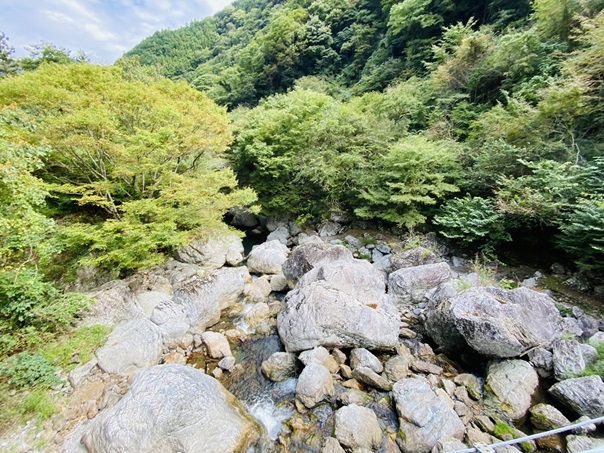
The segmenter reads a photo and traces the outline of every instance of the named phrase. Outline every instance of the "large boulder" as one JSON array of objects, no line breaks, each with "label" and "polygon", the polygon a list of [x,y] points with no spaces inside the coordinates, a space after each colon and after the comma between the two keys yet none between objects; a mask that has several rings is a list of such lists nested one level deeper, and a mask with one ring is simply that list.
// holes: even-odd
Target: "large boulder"
[{"label": "large boulder", "polygon": [[294,376],[297,368],[297,360],[295,354],[284,352],[276,352],[269,357],[269,358],[262,362],[261,370],[265,377],[274,382],[282,382]]},{"label": "large boulder", "polygon": [[251,273],[264,274],[282,274],[282,265],[287,259],[289,251],[286,245],[277,240],[272,240],[259,245],[253,248],[247,260],[247,267]]},{"label": "large boulder", "polygon": [[98,415],[82,437],[82,442],[89,452],[174,452],[227,452],[244,451],[259,438],[259,427],[240,406],[235,398],[215,379],[194,368],[180,365],[161,365],[141,371],[136,377],[128,393],[114,406]]},{"label": "large boulder", "polygon": [[492,401],[497,408],[504,412],[507,416],[513,420],[518,420],[525,416],[531,404],[532,397],[536,390],[539,382],[538,374],[528,362],[521,360],[505,360],[503,361],[490,363],[487,370],[487,375],[485,387],[486,391],[486,398]]},{"label": "large boulder", "polygon": [[161,330],[154,324],[145,318],[131,321],[116,328],[109,336],[104,346],[98,349],[96,353],[99,367],[105,372],[113,374],[130,374],[141,368],[157,365],[161,359],[163,342]]},{"label": "large boulder", "polygon": [[195,275],[174,285],[174,293],[171,299],[167,299],[159,304],[153,309],[150,319],[162,328],[166,339],[177,340],[192,327],[203,330],[219,321],[221,310],[229,307],[235,303],[243,293],[246,283],[252,280],[246,267],[237,268],[223,268],[203,277]]},{"label": "large boulder", "polygon": [[234,266],[243,261],[243,254],[244,250],[242,240],[235,234],[226,234],[217,236],[202,241],[195,241],[185,246],[178,248],[175,252],[175,257],[179,262],[194,264],[213,269],[217,269],[227,264]]},{"label": "large boulder", "polygon": [[554,343],[553,352],[553,365],[554,375],[557,380],[562,380],[579,375],[585,370],[586,366],[590,364],[591,358],[597,355],[596,349],[589,345],[582,344],[575,340],[561,340]]},{"label": "large boulder", "polygon": [[315,267],[325,264],[331,261],[342,260],[353,260],[352,252],[343,246],[327,244],[319,239],[307,242],[299,246],[293,251],[288,259],[283,265],[283,274],[293,287],[300,278]]},{"label": "large boulder", "polygon": [[122,324],[126,322],[145,317],[145,313],[136,300],[135,295],[127,283],[122,280],[117,280],[106,283],[95,292],[87,293],[93,302],[88,313],[83,321],[84,325],[90,325],[101,324],[111,326]]},{"label": "large boulder", "polygon": [[390,274],[388,280],[388,294],[392,297],[394,305],[401,306],[410,306],[427,300],[426,294],[451,278],[451,271],[447,263],[438,263],[400,269]]},{"label": "large boulder", "polygon": [[439,258],[431,251],[423,247],[419,247],[414,249],[405,251],[400,253],[395,253],[386,255],[374,261],[374,267],[379,270],[387,274],[389,274],[403,268],[407,268],[437,263]]},{"label": "large boulder", "polygon": [[508,290],[492,287],[471,288],[448,299],[432,305],[427,309],[425,326],[429,335],[442,347],[449,350],[457,350],[467,345],[483,355],[504,358],[516,357],[534,347],[547,347],[561,335],[561,316],[550,296],[525,288]]},{"label": "large boulder", "polygon": [[580,415],[595,418],[604,415],[604,384],[600,376],[595,375],[591,376],[568,379],[560,382],[552,386],[549,391],[554,397],[566,405]]},{"label": "large boulder", "polygon": [[422,453],[429,452],[442,438],[455,438],[461,440],[465,432],[465,428],[463,423],[455,412],[442,398],[438,397],[424,380],[413,378],[398,381],[393,387],[392,392],[394,397],[399,418],[400,429],[397,442],[403,451],[409,453]]},{"label": "large boulder", "polygon": [[366,261],[353,259],[333,261],[313,269],[301,279],[294,290],[289,292],[285,299],[286,307],[278,317],[277,323],[279,334],[287,350],[292,352],[310,349],[316,346],[335,347],[364,347],[368,349],[392,349],[397,345],[400,322],[397,310],[390,304],[385,296],[384,284],[381,274]]}]

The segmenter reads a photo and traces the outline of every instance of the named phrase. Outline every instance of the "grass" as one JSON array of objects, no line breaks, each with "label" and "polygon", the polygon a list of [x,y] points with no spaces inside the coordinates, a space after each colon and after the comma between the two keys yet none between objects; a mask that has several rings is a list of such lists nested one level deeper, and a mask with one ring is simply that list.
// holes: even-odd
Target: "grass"
[{"label": "grass", "polygon": [[592,345],[596,348],[597,352],[596,361],[587,367],[582,374],[584,376],[599,375],[604,380],[604,343],[600,343]]},{"label": "grass", "polygon": [[[61,403],[60,399],[50,386],[63,381],[56,376],[64,376],[75,367],[88,361],[92,358],[94,351],[103,344],[110,330],[107,326],[97,325],[93,326],[83,326],[64,333],[57,338],[45,344],[40,344],[22,354],[27,359],[19,362],[12,358],[5,359],[0,362],[0,436],[11,428],[30,420],[34,420],[38,423],[42,423],[58,411]],[[48,379],[52,377],[57,379]]]}]

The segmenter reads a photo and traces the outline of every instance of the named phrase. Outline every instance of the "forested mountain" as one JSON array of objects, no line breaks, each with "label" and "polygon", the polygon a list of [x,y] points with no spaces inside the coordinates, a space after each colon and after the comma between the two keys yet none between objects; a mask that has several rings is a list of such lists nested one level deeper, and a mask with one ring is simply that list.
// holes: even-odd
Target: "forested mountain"
[{"label": "forested mountain", "polygon": [[205,90],[219,103],[232,106],[253,104],[266,95],[283,92],[292,87],[296,79],[309,75],[330,76],[356,94],[382,88],[412,73],[424,73],[424,60],[433,60],[431,47],[442,33],[442,27],[474,19],[474,25],[489,24],[496,29],[502,29],[527,17],[530,11],[528,0],[453,1],[410,0],[399,2],[392,0],[321,0],[240,0],[214,16],[176,30],[159,31],[128,52],[128,56],[138,56],[143,64],[159,65],[164,76],[186,80],[198,89]]},{"label": "forested mountain", "polygon": [[216,15],[177,30],[157,32],[126,54],[138,57],[144,65],[156,65],[167,77],[185,80],[231,110],[236,136],[229,156],[241,182],[256,190],[265,211],[288,211],[305,218],[315,218],[337,208],[363,218],[380,220],[413,228],[429,222],[444,235],[471,248],[494,251],[497,245],[516,238],[550,245],[573,255],[583,269],[602,269],[604,241],[602,122],[602,78],[604,74],[603,2],[599,0],[471,1],[407,0],[289,1],[271,2],[246,0],[235,3]]}]

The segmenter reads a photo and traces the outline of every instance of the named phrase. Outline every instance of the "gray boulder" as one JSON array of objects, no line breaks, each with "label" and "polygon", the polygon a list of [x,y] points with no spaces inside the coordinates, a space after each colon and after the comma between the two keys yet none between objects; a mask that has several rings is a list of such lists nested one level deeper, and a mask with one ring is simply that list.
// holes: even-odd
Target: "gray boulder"
[{"label": "gray boulder", "polygon": [[420,379],[411,378],[399,381],[393,386],[392,393],[394,397],[399,418],[400,433],[396,440],[402,450],[408,453],[424,453],[430,451],[442,438],[453,438],[461,440],[465,432],[465,426],[453,409],[449,407],[445,401],[437,396],[426,382]]},{"label": "gray boulder", "polygon": [[154,291],[146,291],[136,295],[136,300],[139,306],[144,314],[148,319],[150,317],[155,307],[165,301],[171,299],[171,296],[166,294],[162,292]]},{"label": "gray boulder", "polygon": [[391,384],[388,380],[371,369],[363,366],[360,366],[352,371],[352,377],[358,381],[363,383],[369,386],[377,388],[388,392],[391,388]]},{"label": "gray boulder", "polygon": [[390,274],[388,280],[388,293],[393,299],[393,303],[399,307],[403,307],[413,305],[427,300],[426,296],[429,290],[433,290],[451,278],[451,271],[447,263],[442,263],[430,264],[408,268],[400,269]]},{"label": "gray boulder", "polygon": [[312,408],[317,404],[330,396],[334,393],[334,388],[333,379],[328,369],[317,363],[313,362],[306,366],[300,375],[295,390],[296,397],[308,408]]},{"label": "gray boulder", "polygon": [[335,414],[335,436],[341,445],[352,450],[363,448],[375,451],[381,447],[383,435],[376,415],[374,411],[368,408],[359,406],[355,404],[352,404],[338,409]]},{"label": "gray boulder", "polygon": [[236,227],[250,229],[256,227],[258,224],[258,219],[256,215],[239,207],[234,207],[229,212],[233,217],[230,224]]},{"label": "gray boulder", "polygon": [[175,252],[175,257],[179,262],[194,264],[213,269],[217,269],[227,264],[234,266],[243,261],[243,244],[241,238],[234,234],[223,234],[223,235],[212,237],[204,241],[196,241],[179,248]]},{"label": "gray boulder", "polygon": [[293,287],[299,279],[313,268],[332,261],[341,260],[353,260],[352,252],[343,246],[336,246],[325,243],[320,240],[314,240],[305,243],[297,247],[283,265],[283,274]]},{"label": "gray boulder", "polygon": [[174,293],[171,299],[166,300],[157,305],[152,311],[150,319],[162,329],[167,339],[177,340],[192,327],[203,331],[208,327],[218,322],[222,310],[233,305],[243,293],[246,284],[251,278],[245,266],[237,268],[223,268],[201,278],[195,275],[174,285]]},{"label": "gray boulder", "polygon": [[431,251],[423,247],[419,247],[414,249],[398,253],[387,255],[374,262],[374,267],[379,270],[388,274],[396,271],[400,269],[426,265],[430,264],[434,264],[438,262],[437,256]]},{"label": "gray boulder", "polygon": [[235,398],[215,379],[194,368],[180,365],[161,365],[141,371],[136,377],[129,391],[115,406],[102,412],[90,423],[90,427],[82,437],[82,442],[89,452],[173,452],[227,452],[244,451],[259,438],[260,428],[240,406]]},{"label": "gray boulder", "polygon": [[113,374],[130,374],[141,368],[149,367],[158,364],[161,358],[163,344],[161,331],[156,325],[146,319],[142,318],[130,322],[116,328],[109,336],[104,346],[97,350],[96,355],[99,367],[105,372]]},{"label": "gray boulder", "polygon": [[538,374],[528,362],[521,360],[507,360],[503,361],[490,363],[488,367],[485,388],[485,397],[490,400],[513,420],[521,419],[526,413],[531,405],[531,399],[537,388],[539,381]]},{"label": "gray boulder", "polygon": [[290,250],[283,244],[277,240],[273,240],[254,247],[249,256],[247,262],[247,267],[251,273],[264,274],[282,274],[282,265],[287,259]]},{"label": "gray boulder", "polygon": [[563,403],[580,415],[588,416],[594,418],[604,415],[604,384],[600,376],[594,375],[590,376],[568,379],[560,382],[552,386],[549,391],[555,398]]},{"label": "gray boulder", "polygon": [[290,232],[287,226],[280,226],[274,231],[270,233],[267,237],[266,241],[268,242],[274,240],[276,240],[280,242],[285,245],[287,245],[287,242],[290,236]]},{"label": "gray boulder", "polygon": [[335,347],[365,347],[369,349],[392,349],[397,345],[400,321],[397,311],[385,298],[384,283],[381,274],[367,262],[362,260],[342,260],[330,262],[315,268],[306,274],[286,297],[286,307],[279,315],[277,321],[278,331],[287,351],[293,352],[310,349],[316,346]]},{"label": "gray boulder", "polygon": [[261,369],[262,372],[266,378],[274,382],[281,382],[286,380],[295,375],[297,367],[296,357],[293,353],[281,352],[276,352],[269,357],[269,358],[262,362]]},{"label": "gray boulder", "polygon": [[567,449],[568,453],[583,453],[587,452],[591,453],[600,452],[604,451],[604,439],[598,438],[594,438],[586,436],[580,435],[569,435],[566,437]]},{"label": "gray boulder", "polygon": [[[583,354],[584,350],[584,346],[591,347],[588,345],[581,345],[577,340],[560,340],[555,343],[553,349],[553,367],[555,378],[558,380],[562,380],[577,376],[584,371],[590,360],[586,361]],[[586,353],[589,357],[589,352]]]},{"label": "gray boulder", "polygon": [[446,349],[457,350],[467,344],[476,351],[487,356],[505,358],[518,356],[533,347],[546,347],[559,337],[561,330],[561,317],[550,296],[524,288],[509,290],[491,287],[469,289],[449,299],[430,306],[427,311],[425,327],[436,343]]},{"label": "gray boulder", "polygon": [[319,231],[319,236],[324,237],[329,237],[334,236],[338,234],[342,227],[339,223],[333,222],[327,222],[322,225],[319,228],[318,233]]},{"label": "gray boulder", "polygon": [[92,305],[83,322],[87,325],[101,324],[110,326],[122,324],[126,322],[145,317],[145,313],[137,302],[133,293],[127,283],[122,280],[116,280],[105,284],[96,291],[87,294],[93,301]]}]

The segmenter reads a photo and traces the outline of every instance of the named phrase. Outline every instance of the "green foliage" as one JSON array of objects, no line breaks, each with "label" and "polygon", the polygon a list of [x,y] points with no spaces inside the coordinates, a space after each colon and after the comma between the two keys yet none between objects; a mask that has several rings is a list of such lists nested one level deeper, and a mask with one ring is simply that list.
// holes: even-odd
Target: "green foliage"
[{"label": "green foliage", "polygon": [[0,362],[0,378],[4,379],[12,386],[19,389],[36,386],[40,388],[49,387],[60,382],[60,380],[55,374],[56,370],[45,358],[38,354],[29,352],[22,352]]},{"label": "green foliage", "polygon": [[434,205],[447,194],[459,190],[453,183],[456,172],[457,148],[453,142],[433,142],[421,136],[409,136],[392,145],[371,171],[366,172],[358,181],[360,189],[358,206],[354,211],[359,217],[380,219],[410,228],[426,221],[425,207]]},{"label": "green foliage", "polygon": [[14,52],[15,50],[9,43],[8,37],[0,30],[0,78],[16,73],[17,69],[17,64],[13,57]]},{"label": "green foliage", "polygon": [[479,197],[472,197],[467,195],[463,198],[458,198],[447,201],[440,209],[438,214],[434,216],[433,222],[441,227],[441,234],[450,239],[457,241],[471,248],[482,248],[492,251],[495,246],[502,242],[512,240],[505,228],[504,217],[495,208],[490,200]]},{"label": "green foliage", "polygon": [[[41,348],[39,354],[43,357],[50,363],[66,372],[68,372],[80,363],[87,363],[93,356],[95,351],[103,345],[110,331],[110,327],[103,325],[98,325],[86,326],[84,325],[69,333],[60,337],[56,341],[45,344]],[[73,360],[76,356],[78,361]]]},{"label": "green foliage", "polygon": [[73,52],[64,48],[60,48],[49,42],[41,42],[41,43],[30,46],[27,49],[29,53],[29,57],[21,58],[19,61],[19,67],[24,71],[33,71],[40,67],[41,65],[49,63],[62,64],[83,63],[88,61],[88,59],[82,51]]},{"label": "green foliage", "polygon": [[[36,172],[49,184],[53,192],[71,200],[70,211],[89,213],[91,208],[97,215],[84,222],[71,222],[63,229],[64,247],[70,251],[83,248],[89,253],[82,262],[125,271],[157,263],[162,259],[161,253],[185,242],[188,238],[223,228],[222,217],[231,206],[252,204],[255,199],[253,191],[237,189],[237,181],[220,157],[232,139],[224,112],[205,96],[182,83],[174,83],[137,69],[136,62],[127,65],[126,79],[119,68],[88,65],[43,65],[35,72],[4,80],[0,87],[0,98],[5,111],[32,112],[29,118],[32,127],[11,128],[11,141],[25,144],[12,152],[35,150],[45,146],[46,154],[36,160],[47,164]],[[104,222],[97,222],[104,217],[110,217]]]}]

